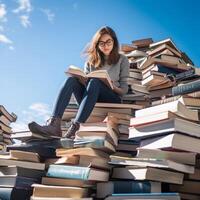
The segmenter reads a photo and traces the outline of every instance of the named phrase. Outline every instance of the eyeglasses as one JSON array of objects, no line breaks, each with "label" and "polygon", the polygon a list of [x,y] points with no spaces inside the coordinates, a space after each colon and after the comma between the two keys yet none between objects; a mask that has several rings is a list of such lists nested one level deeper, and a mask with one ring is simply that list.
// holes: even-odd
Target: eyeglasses
[{"label": "eyeglasses", "polygon": [[106,40],[105,42],[103,41],[99,41],[98,43],[99,47],[105,47],[106,45],[109,46],[113,45],[113,42],[115,42],[111,39]]}]

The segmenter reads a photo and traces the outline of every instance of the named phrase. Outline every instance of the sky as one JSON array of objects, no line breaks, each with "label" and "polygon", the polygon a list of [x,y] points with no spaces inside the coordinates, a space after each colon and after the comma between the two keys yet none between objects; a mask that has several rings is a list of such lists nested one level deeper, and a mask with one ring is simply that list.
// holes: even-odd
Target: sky
[{"label": "sky", "polygon": [[4,105],[9,112],[14,112],[18,117],[17,121],[12,126],[14,131],[27,130],[27,124],[31,121],[35,121],[39,123],[44,123],[50,116],[59,91],[66,78],[65,71],[70,64],[76,65],[82,67],[85,61],[82,53],[96,31],[101,27],[107,25],[114,29],[118,37],[120,44],[130,44],[134,40],[151,37],[155,42],[170,37],[176,44],[180,50],[186,52],[193,61],[197,67],[200,66],[200,42],[199,38],[200,32],[200,0],[167,0],[163,1],[157,0],[0,0],[0,105]]}]

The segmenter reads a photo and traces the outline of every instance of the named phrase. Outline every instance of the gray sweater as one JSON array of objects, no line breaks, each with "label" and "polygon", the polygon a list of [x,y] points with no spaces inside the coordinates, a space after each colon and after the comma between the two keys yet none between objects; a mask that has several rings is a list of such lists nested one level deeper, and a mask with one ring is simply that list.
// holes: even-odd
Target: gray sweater
[{"label": "gray sweater", "polygon": [[[129,65],[130,65],[128,60],[127,57],[121,54],[120,53],[120,58],[118,62],[115,64],[110,65],[106,64],[100,68],[102,69],[100,70],[107,70],[108,73],[112,81],[114,82],[115,86],[119,87],[123,90],[123,94],[125,94],[128,92],[128,88],[127,79],[129,76]],[[91,72],[92,71],[97,70],[93,67],[89,66],[88,65],[86,61],[84,68],[84,72],[87,74]]]}]

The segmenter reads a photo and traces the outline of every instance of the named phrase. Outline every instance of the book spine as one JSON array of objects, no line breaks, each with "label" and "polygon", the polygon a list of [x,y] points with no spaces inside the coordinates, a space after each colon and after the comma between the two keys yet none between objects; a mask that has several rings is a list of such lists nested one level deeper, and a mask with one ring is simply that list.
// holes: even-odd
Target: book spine
[{"label": "book spine", "polygon": [[117,194],[120,193],[150,193],[151,191],[151,182],[148,181],[144,182],[139,181],[135,182],[137,181],[131,182],[123,182],[119,181],[118,183],[117,181],[112,184],[114,184],[113,193]]},{"label": "book spine", "polygon": [[55,165],[50,165],[47,174],[47,176],[52,177],[62,178],[75,179],[88,180],[88,179],[90,168],[84,167],[71,166]]},{"label": "book spine", "polygon": [[194,92],[200,90],[200,80],[196,81],[186,84],[178,86],[172,88],[172,94],[173,96],[180,95],[181,95]]}]

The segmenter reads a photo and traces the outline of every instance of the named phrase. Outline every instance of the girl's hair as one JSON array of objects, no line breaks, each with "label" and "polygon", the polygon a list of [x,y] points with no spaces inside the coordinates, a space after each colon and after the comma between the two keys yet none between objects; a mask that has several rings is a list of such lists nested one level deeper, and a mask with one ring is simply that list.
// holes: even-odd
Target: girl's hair
[{"label": "girl's hair", "polygon": [[107,34],[111,36],[114,42],[113,44],[113,48],[109,56],[108,57],[107,62],[109,65],[114,64],[116,64],[118,61],[120,56],[119,53],[119,45],[117,37],[114,31],[110,27],[106,26],[101,28],[96,32],[91,41],[85,52],[87,54],[88,58],[87,64],[95,68],[99,68],[103,66],[105,63],[105,57],[103,53],[100,50],[98,46],[99,40],[100,39],[102,35]]}]

